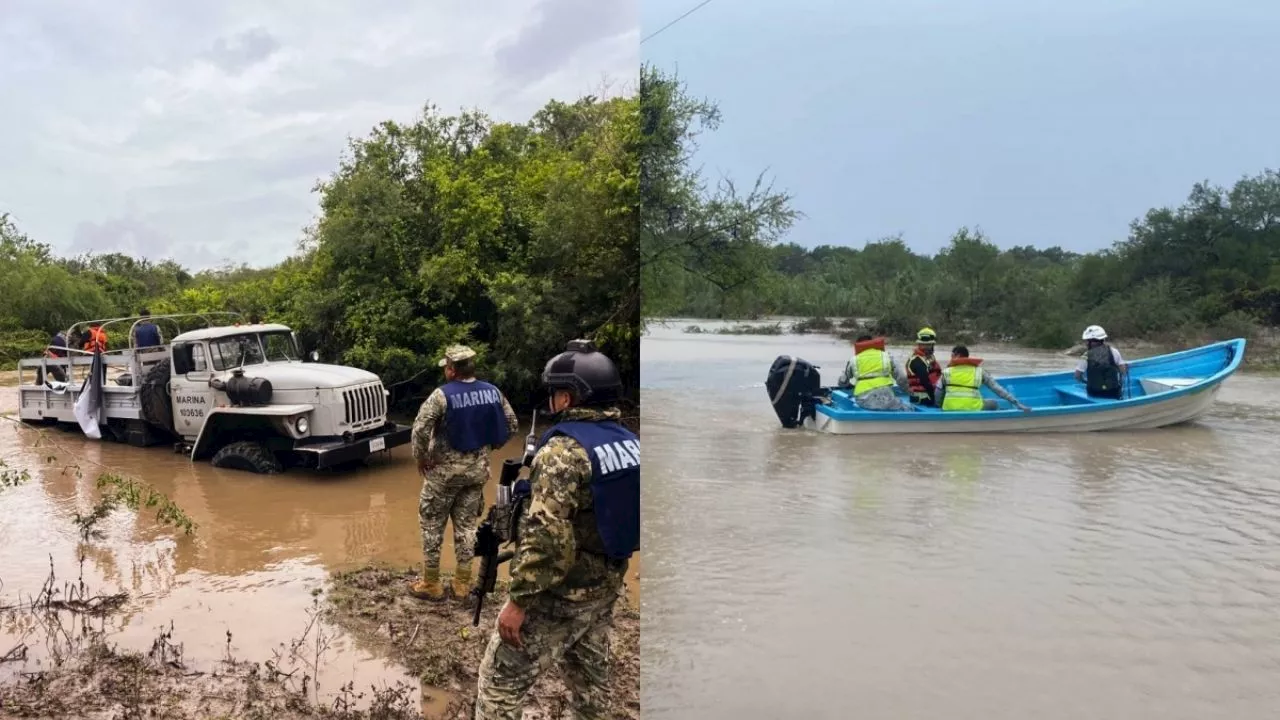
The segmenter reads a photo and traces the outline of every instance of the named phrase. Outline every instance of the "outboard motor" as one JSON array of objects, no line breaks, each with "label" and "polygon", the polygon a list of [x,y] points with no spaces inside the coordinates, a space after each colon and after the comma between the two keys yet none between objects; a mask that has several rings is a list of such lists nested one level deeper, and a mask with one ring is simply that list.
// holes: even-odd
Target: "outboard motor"
[{"label": "outboard motor", "polygon": [[800,358],[783,355],[776,358],[771,367],[766,383],[766,387],[775,412],[785,428],[794,428],[800,426],[805,418],[814,416],[816,397],[821,394],[820,375],[817,367]]}]

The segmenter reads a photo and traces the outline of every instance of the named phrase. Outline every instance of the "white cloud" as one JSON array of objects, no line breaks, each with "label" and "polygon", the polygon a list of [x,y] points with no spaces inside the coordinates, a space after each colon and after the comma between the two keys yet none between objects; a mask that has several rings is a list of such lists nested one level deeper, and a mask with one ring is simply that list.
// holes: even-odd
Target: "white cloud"
[{"label": "white cloud", "polygon": [[67,0],[5,0],[0,27],[0,212],[10,212],[28,234],[64,253],[122,251],[158,259],[169,256],[197,270],[229,260],[265,266],[288,255],[317,210],[313,183],[335,168],[349,136],[362,136],[383,119],[411,120],[428,101],[447,113],[476,107],[501,120],[522,121],[551,98],[569,101],[610,81],[618,91],[633,86],[638,64],[639,19],[635,0],[488,0],[482,3],[413,2],[409,0],[375,0],[326,2],[225,0],[217,3],[177,3],[156,0],[86,3]]}]

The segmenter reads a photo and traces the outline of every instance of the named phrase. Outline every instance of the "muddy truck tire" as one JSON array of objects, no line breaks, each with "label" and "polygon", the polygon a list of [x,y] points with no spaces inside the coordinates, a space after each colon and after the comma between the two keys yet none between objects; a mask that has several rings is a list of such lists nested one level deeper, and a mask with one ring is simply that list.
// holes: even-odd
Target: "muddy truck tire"
[{"label": "muddy truck tire", "polygon": [[263,444],[253,441],[239,441],[228,444],[216,452],[210,462],[214,467],[247,471],[262,474],[275,474],[283,472],[284,468],[279,459]]},{"label": "muddy truck tire", "polygon": [[139,390],[139,397],[143,419],[149,424],[169,434],[173,434],[174,428],[171,398],[168,391],[170,376],[171,360],[166,358],[150,368],[144,375]]}]

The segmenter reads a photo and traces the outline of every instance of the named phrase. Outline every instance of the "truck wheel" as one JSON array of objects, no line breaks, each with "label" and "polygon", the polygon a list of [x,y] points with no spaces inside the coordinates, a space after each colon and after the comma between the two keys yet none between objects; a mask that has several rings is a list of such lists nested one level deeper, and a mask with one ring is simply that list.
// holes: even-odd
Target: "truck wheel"
[{"label": "truck wheel", "polygon": [[276,474],[283,471],[283,466],[273,453],[262,444],[252,441],[241,441],[231,443],[218,450],[211,460],[213,467],[242,470],[262,474]]},{"label": "truck wheel", "polygon": [[172,436],[174,429],[172,407],[172,402],[167,389],[170,378],[171,361],[167,357],[146,371],[139,389],[139,397],[143,419],[153,426]]}]

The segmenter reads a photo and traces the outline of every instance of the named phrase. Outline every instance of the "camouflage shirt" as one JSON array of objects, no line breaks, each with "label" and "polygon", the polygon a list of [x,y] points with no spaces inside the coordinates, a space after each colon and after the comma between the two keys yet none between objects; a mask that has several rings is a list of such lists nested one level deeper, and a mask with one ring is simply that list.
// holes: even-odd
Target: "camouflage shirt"
[{"label": "camouflage shirt", "polygon": [[[444,427],[447,403],[443,390],[437,388],[423,403],[415,420],[412,430],[412,446],[414,459],[421,460],[427,457],[435,467],[448,468],[452,473],[487,472],[489,460],[489,447],[469,452],[460,452],[450,446]],[[518,430],[517,416],[504,395],[502,399],[503,412],[507,422],[508,431],[514,435]]]},{"label": "camouflage shirt", "polygon": [[[629,561],[610,560],[603,553],[603,544],[596,526],[591,488],[592,466],[586,450],[576,441],[566,436],[554,436],[540,449],[533,459],[531,473],[532,496],[528,510],[521,522],[519,551],[511,566],[510,600],[524,609],[541,598],[558,598],[573,601],[583,601],[615,596],[620,592]],[[560,421],[588,421],[617,420],[622,416],[618,409],[571,408],[563,413]]]}]

